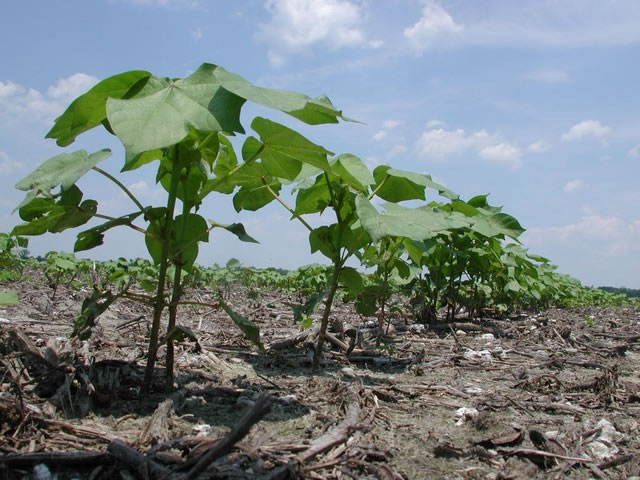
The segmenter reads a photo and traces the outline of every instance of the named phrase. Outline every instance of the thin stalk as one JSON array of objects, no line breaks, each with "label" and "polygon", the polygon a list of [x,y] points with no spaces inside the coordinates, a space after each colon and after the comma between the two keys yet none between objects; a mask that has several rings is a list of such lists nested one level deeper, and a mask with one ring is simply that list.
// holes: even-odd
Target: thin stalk
[{"label": "thin stalk", "polygon": [[144,213],[145,209],[142,205],[137,199],[129,190],[129,189],[116,178],[107,172],[96,166],[91,168],[109,179],[121,188],[124,192],[136,205],[140,211]]},{"label": "thin stalk", "polygon": [[167,270],[169,265],[169,247],[170,235],[173,225],[173,215],[176,202],[180,168],[178,162],[174,162],[168,200],[167,201],[167,212],[164,224],[162,229],[163,235],[163,244],[162,248],[158,279],[158,284],[154,307],[152,326],[149,343],[148,358],[141,392],[143,395],[150,393],[152,382],[154,369],[158,348],[158,342],[161,316],[165,306],[164,294]]},{"label": "thin stalk", "polygon": [[292,214],[292,216],[300,221],[310,232],[314,229],[283,200],[281,198],[268,184],[262,176],[261,180],[266,188],[279,203]]},{"label": "thin stalk", "polygon": [[340,262],[334,263],[333,273],[329,292],[326,301],[320,328],[317,339],[312,366],[313,370],[318,370],[320,366],[320,360],[322,356],[323,350],[329,318],[333,301],[338,288],[339,280],[339,275],[341,268]]},{"label": "thin stalk", "polygon": [[369,196],[368,199],[371,200],[375,195],[384,185],[389,177],[388,173],[383,180],[373,191]]},{"label": "thin stalk", "polygon": [[[177,304],[182,294],[181,274],[182,270],[182,262],[175,265],[175,270],[173,288],[171,300],[169,307],[169,317],[168,321],[167,332],[171,332],[175,326],[178,306]],[[172,338],[167,335],[167,341],[166,345],[167,349],[165,366],[166,365],[165,377],[166,379],[165,388],[169,391],[173,390],[174,376],[174,343]],[[183,201],[183,206],[182,213],[183,219],[181,231],[179,233],[179,238],[180,242],[184,239],[186,228],[186,221],[184,220],[190,209],[187,203]],[[188,171],[185,177],[188,176]]]}]

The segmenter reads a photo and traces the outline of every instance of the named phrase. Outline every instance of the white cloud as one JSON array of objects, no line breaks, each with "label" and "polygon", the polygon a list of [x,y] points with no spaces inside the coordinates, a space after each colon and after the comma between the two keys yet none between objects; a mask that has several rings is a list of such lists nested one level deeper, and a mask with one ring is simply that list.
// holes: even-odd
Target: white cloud
[{"label": "white cloud", "polygon": [[430,120],[427,124],[427,128],[431,129],[440,128],[444,128],[447,126],[446,122],[440,120],[434,119],[435,120]]},{"label": "white cloud", "polygon": [[21,171],[25,170],[26,166],[24,162],[12,159],[6,152],[0,151],[0,175],[7,175],[15,173]]},{"label": "white cloud", "polygon": [[520,168],[522,152],[520,148],[504,140],[500,135],[490,134],[485,130],[480,130],[468,135],[463,129],[449,130],[438,128],[424,131],[416,142],[416,149],[421,156],[432,159],[440,160],[469,151],[473,151],[483,159],[493,163],[500,164],[512,169]]},{"label": "white cloud", "polygon": [[479,153],[480,157],[491,162],[503,165],[511,169],[516,169],[520,167],[522,162],[521,161],[522,154],[519,148],[507,143],[501,143],[496,145],[492,145],[482,148]]},{"label": "white cloud", "polygon": [[271,16],[269,23],[259,25],[259,31],[256,36],[260,40],[265,41],[270,47],[268,54],[269,61],[274,66],[280,66],[284,63],[287,54],[303,52],[316,44],[325,44],[331,48],[354,47],[366,46],[372,48],[378,48],[383,44],[379,41],[367,41],[364,31],[360,27],[363,12],[360,5],[348,0],[266,0],[265,7]]},{"label": "white cloud", "polygon": [[97,83],[98,79],[94,76],[83,73],[76,73],[67,78],[59,79],[55,86],[50,86],[47,90],[48,95],[53,98],[68,102],[83,94]]},{"label": "white cloud", "polygon": [[[628,222],[617,216],[604,216],[591,212],[582,216],[578,222],[557,227],[535,228],[528,229],[524,242],[536,248],[546,245],[562,243],[573,243],[578,242],[589,246],[589,251],[606,256],[617,256],[625,254],[634,249],[639,251],[640,239],[640,219]],[[573,247],[578,248],[576,243]]]},{"label": "white cloud", "polygon": [[463,26],[456,23],[452,17],[444,8],[434,1],[427,0],[422,10],[422,16],[413,26],[405,28],[404,35],[410,47],[420,53],[439,43],[445,43],[453,38],[458,37],[463,30]]},{"label": "white cloud", "polygon": [[640,144],[639,144],[635,146],[628,151],[627,155],[629,158],[640,159]]},{"label": "white cloud", "polygon": [[394,157],[402,154],[406,152],[408,149],[405,145],[401,144],[397,144],[392,147],[388,154],[389,157]]},{"label": "white cloud", "polygon": [[383,121],[383,127],[388,130],[394,129],[395,128],[400,125],[401,122],[397,120],[390,119]]},{"label": "white cloud", "polygon": [[382,141],[386,136],[386,131],[382,130],[377,132],[372,136],[372,139],[375,141]]},{"label": "white cloud", "polygon": [[548,68],[536,70],[525,75],[527,79],[542,83],[552,84],[567,83],[570,79],[569,74],[565,71],[560,69]]},{"label": "white cloud", "polygon": [[637,27],[640,16],[640,2],[632,0],[612,0],[605,2],[601,0],[538,0],[529,2],[508,0],[493,0],[478,2],[454,2],[450,13],[464,25],[464,43],[470,45],[507,47],[511,48],[528,47],[564,48],[605,47],[636,44],[640,42],[640,31]]},{"label": "white cloud", "polygon": [[45,95],[36,89],[26,87],[11,81],[0,82],[0,123],[11,125],[19,123],[34,123],[44,122],[50,124],[66,107],[70,100],[83,93],[97,82],[97,78],[83,73],[77,73],[65,78],[61,79],[54,85],[48,87]]},{"label": "white cloud", "polygon": [[198,41],[202,39],[204,35],[202,29],[198,28],[197,28],[191,32],[192,38],[196,41]]},{"label": "white cloud", "polygon": [[571,127],[568,132],[562,135],[562,139],[565,141],[574,141],[586,137],[592,136],[601,138],[611,134],[611,128],[603,125],[598,121],[594,120],[585,120]]},{"label": "white cloud", "polygon": [[534,153],[543,153],[548,151],[549,147],[546,143],[542,141],[538,141],[538,142],[531,143],[527,148],[528,151]]},{"label": "white cloud", "polygon": [[581,180],[577,179],[576,179],[569,181],[565,184],[563,188],[563,192],[568,193],[573,193],[583,189],[584,188],[584,184]]}]

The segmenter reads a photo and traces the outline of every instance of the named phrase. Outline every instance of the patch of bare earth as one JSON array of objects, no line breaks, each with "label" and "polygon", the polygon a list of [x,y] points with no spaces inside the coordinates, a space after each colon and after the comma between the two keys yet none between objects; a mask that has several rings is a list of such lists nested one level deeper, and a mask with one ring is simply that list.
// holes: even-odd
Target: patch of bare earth
[{"label": "patch of bare earth", "polygon": [[[640,378],[639,373],[640,311],[624,308],[592,308],[547,311],[506,320],[458,321],[452,324],[415,325],[410,317],[393,319],[382,349],[374,347],[375,319],[361,319],[348,305],[338,304],[333,314],[334,326],[320,372],[310,370],[312,331],[306,333],[294,323],[291,308],[297,296],[269,290],[253,301],[238,290],[226,300],[260,326],[267,353],[257,353],[220,309],[182,307],[178,322],[194,331],[199,341],[180,343],[176,351],[176,388],[165,394],[161,347],[153,395],[140,397],[151,310],[136,303],[118,302],[100,318],[89,341],[69,340],[73,320],[88,292],[59,288],[53,301],[51,289],[34,280],[0,287],[20,290],[21,304],[0,309],[0,478],[111,478],[412,479],[631,478],[640,476]],[[215,304],[214,291],[190,291],[192,299]],[[344,334],[350,326],[358,332],[354,338]]]}]

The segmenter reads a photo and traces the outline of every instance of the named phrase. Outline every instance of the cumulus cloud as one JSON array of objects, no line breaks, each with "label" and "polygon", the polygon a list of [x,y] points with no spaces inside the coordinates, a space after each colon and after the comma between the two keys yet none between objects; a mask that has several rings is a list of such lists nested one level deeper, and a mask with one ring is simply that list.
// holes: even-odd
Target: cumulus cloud
[{"label": "cumulus cloud", "polygon": [[54,99],[59,99],[63,101],[70,101],[83,94],[96,84],[99,80],[95,77],[84,73],[77,73],[65,78],[61,79],[54,85],[49,87],[47,90],[49,96]]},{"label": "cumulus cloud", "polygon": [[556,84],[565,83],[569,82],[570,78],[568,73],[561,69],[548,68],[544,68],[530,72],[524,77],[535,82],[550,84]]},{"label": "cumulus cloud", "polygon": [[446,122],[440,120],[434,119],[430,120],[427,124],[427,128],[431,129],[440,128],[444,128],[447,126]]},{"label": "cumulus cloud", "polygon": [[572,242],[586,242],[591,245],[590,249],[595,252],[606,256],[614,256],[627,253],[632,249],[637,249],[640,242],[640,220],[626,221],[618,216],[605,216],[590,212],[581,217],[577,222],[557,227],[529,228],[526,234],[526,244],[536,247],[550,244]]},{"label": "cumulus cloud", "polygon": [[583,189],[584,188],[584,184],[581,180],[577,179],[576,179],[568,181],[563,188],[563,192],[568,193],[573,193]]},{"label": "cumulus cloud", "polygon": [[512,169],[515,169],[521,166],[521,158],[522,154],[519,148],[507,143],[499,143],[501,144],[492,145],[482,148],[479,152],[480,157],[490,162],[500,164]]},{"label": "cumulus cloud", "polygon": [[378,48],[383,44],[379,41],[368,41],[364,32],[360,27],[361,20],[363,16],[362,7],[358,4],[348,0],[266,0],[265,7],[271,16],[269,23],[260,24],[257,38],[269,44],[268,58],[271,64],[277,67],[283,65],[286,60],[286,55],[304,51],[316,44],[324,44],[331,48],[354,47],[366,46],[372,48]]},{"label": "cumulus cloud", "polygon": [[394,129],[395,128],[400,125],[401,122],[397,120],[390,119],[383,121],[383,127],[388,130]]},{"label": "cumulus cloud", "polygon": [[375,141],[382,141],[386,136],[386,131],[382,130],[377,132],[372,136],[372,139]]},{"label": "cumulus cloud", "polygon": [[410,47],[419,53],[421,53],[433,46],[447,42],[461,34],[463,30],[463,26],[456,23],[452,17],[444,8],[434,1],[428,0],[423,7],[421,18],[412,26],[405,28],[404,35]]},{"label": "cumulus cloud", "polygon": [[639,144],[635,146],[628,151],[627,155],[629,158],[640,159],[640,144]]},{"label": "cumulus cloud", "polygon": [[520,148],[504,140],[498,135],[490,134],[485,130],[480,130],[468,135],[463,129],[447,130],[440,128],[425,130],[416,142],[416,149],[421,156],[432,159],[442,160],[448,157],[461,154],[472,150],[483,159],[491,163],[500,164],[511,169],[515,169],[521,166],[522,152]]},{"label": "cumulus cloud", "polygon": [[603,125],[598,120],[586,120],[576,124],[569,129],[566,133],[562,135],[562,140],[567,141],[574,141],[586,137],[598,137],[600,138],[608,136],[611,132],[611,128]]},{"label": "cumulus cloud", "polygon": [[527,148],[528,151],[534,153],[543,153],[548,151],[549,147],[546,143],[542,141],[538,141],[538,142],[531,143]]},{"label": "cumulus cloud", "polygon": [[27,87],[11,81],[0,81],[0,123],[14,125],[18,122],[23,123],[43,122],[50,123],[63,111],[72,99],[85,92],[98,81],[95,77],[82,73],[77,73],[65,78],[61,79],[55,84],[47,88],[45,94],[36,89]]},{"label": "cumulus cloud", "polygon": [[24,162],[15,160],[9,156],[6,152],[0,151],[0,175],[8,175],[25,170],[26,166]]},{"label": "cumulus cloud", "polygon": [[202,39],[204,35],[202,30],[203,29],[197,28],[191,32],[192,38],[196,41],[198,41]]},{"label": "cumulus cloud", "polygon": [[636,44],[640,42],[640,31],[637,27],[640,16],[640,2],[632,0],[611,0],[607,2],[600,0],[538,0],[530,2],[507,0],[492,0],[480,2],[451,2],[450,14],[464,25],[464,37],[460,41],[466,45],[493,46],[515,48],[524,47],[565,48],[604,47]]},{"label": "cumulus cloud", "polygon": [[409,149],[403,144],[395,144],[388,153],[388,157],[395,157],[404,153]]}]

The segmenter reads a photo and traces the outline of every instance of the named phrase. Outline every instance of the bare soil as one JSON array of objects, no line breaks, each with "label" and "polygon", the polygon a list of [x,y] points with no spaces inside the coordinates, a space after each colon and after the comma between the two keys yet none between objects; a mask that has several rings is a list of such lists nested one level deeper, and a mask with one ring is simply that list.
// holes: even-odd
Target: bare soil
[{"label": "bare soil", "polygon": [[[294,321],[291,307],[299,298],[276,291],[265,291],[251,300],[240,287],[232,289],[226,301],[259,325],[267,352],[260,353],[246,340],[220,308],[181,306],[178,323],[193,330],[199,340],[179,343],[176,352],[176,385],[167,393],[164,383],[164,346],[160,351],[153,395],[139,396],[152,310],[137,303],[118,301],[102,316],[88,341],[69,340],[72,323],[90,289],[72,290],[61,286],[52,300],[52,290],[35,275],[18,283],[0,285],[0,290],[19,290],[20,304],[0,309],[0,478],[92,478],[196,478],[195,465],[205,457],[199,478],[426,479],[640,478],[640,310],[623,307],[551,310],[535,314],[520,314],[509,319],[418,325],[409,315],[393,317],[381,348],[374,348],[377,318],[360,318],[349,305],[338,302],[332,315],[335,339],[348,343],[343,330],[351,326],[358,331],[356,346],[347,356],[338,342],[328,344],[320,372],[311,370],[309,341],[281,349],[271,348],[303,331]],[[215,304],[215,290],[189,291],[190,300]]]}]

